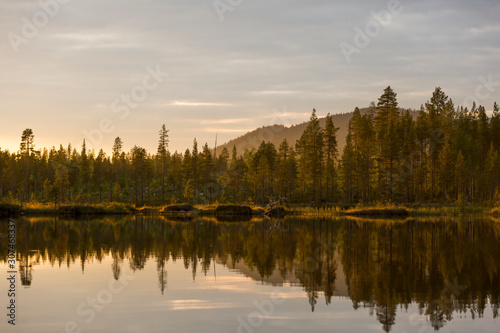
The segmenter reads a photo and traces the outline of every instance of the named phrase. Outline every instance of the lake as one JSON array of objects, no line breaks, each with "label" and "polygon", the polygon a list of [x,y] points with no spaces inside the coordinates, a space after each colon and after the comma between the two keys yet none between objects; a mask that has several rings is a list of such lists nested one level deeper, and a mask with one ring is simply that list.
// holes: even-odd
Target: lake
[{"label": "lake", "polygon": [[[500,299],[500,223],[484,218],[377,220],[290,217],[283,220],[255,219],[244,221],[222,221],[215,218],[172,219],[154,216],[127,216],[72,219],[48,217],[12,219],[16,229],[15,298],[9,297],[8,235],[8,219],[0,219],[1,258],[0,305],[2,309],[0,332],[342,332],[499,332],[498,314]],[[8,323],[9,301],[15,299],[15,327]]]}]

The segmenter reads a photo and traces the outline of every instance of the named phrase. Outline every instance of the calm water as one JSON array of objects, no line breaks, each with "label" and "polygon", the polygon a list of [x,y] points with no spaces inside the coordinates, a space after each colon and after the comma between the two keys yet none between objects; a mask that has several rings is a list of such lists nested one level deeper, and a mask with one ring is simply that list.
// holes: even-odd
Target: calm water
[{"label": "calm water", "polygon": [[[455,220],[376,221],[291,218],[284,220],[254,220],[242,222],[225,222],[207,219],[173,221],[159,217],[108,217],[99,219],[15,218],[17,229],[17,264],[16,327],[8,324],[7,238],[1,236],[0,279],[0,332],[312,332],[467,332],[499,332],[498,311],[500,300],[500,222],[460,218]],[[7,235],[7,219],[0,221],[0,234]]]}]

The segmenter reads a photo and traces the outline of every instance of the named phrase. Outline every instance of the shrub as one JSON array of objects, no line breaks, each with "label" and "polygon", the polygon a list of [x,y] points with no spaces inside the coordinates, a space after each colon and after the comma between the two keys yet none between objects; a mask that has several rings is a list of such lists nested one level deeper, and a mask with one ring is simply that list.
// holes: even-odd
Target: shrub
[{"label": "shrub", "polygon": [[236,205],[219,205],[215,210],[216,213],[229,214],[250,215],[254,212],[253,211],[252,208],[248,206]]},{"label": "shrub", "polygon": [[194,208],[192,205],[188,204],[171,204],[173,205],[168,205],[163,207],[161,211],[162,212],[188,212],[193,210]]}]

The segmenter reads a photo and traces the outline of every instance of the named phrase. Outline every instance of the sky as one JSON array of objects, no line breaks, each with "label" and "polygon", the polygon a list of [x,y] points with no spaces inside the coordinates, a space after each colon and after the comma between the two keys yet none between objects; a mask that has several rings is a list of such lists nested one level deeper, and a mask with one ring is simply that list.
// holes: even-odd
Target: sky
[{"label": "sky", "polygon": [[120,135],[128,152],[134,145],[145,147],[151,153],[156,152],[159,131],[163,123],[170,132],[170,151],[191,149],[194,137],[201,146],[206,142],[212,147],[217,133],[219,143],[224,143],[258,127],[274,124],[290,125],[307,121],[314,107],[320,116],[351,111],[356,107],[364,107],[377,100],[388,85],[396,90],[400,107],[417,109],[428,100],[438,85],[458,105],[470,106],[473,100],[491,110],[495,101],[500,101],[500,2],[496,0],[473,1],[463,0],[373,0],[351,1],[319,0],[47,0],[0,0],[0,149],[18,151],[22,130],[32,127],[37,148],[71,144],[79,150],[85,138],[88,147],[110,152],[114,139]]}]

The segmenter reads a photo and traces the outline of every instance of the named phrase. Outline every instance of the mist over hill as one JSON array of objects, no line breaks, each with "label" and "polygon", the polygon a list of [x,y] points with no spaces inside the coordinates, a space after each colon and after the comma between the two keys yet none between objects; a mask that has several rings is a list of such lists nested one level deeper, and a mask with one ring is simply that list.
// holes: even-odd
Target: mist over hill
[{"label": "mist over hill", "polygon": [[[296,141],[299,140],[308,123],[306,122],[299,124],[290,126],[278,125],[264,126],[256,129],[217,147],[217,154],[220,154],[226,147],[230,155],[234,145],[239,155],[244,153],[245,149],[258,148],[262,141],[273,143],[277,149],[285,138],[291,147],[295,147]],[[347,112],[349,113],[333,114],[332,116],[335,127],[340,128],[337,133],[338,149],[340,155],[343,151],[349,122],[352,117],[354,112]],[[376,112],[371,107],[360,109],[362,115],[368,112]],[[325,128],[326,117],[320,117],[320,127]],[[410,111],[415,120],[418,115],[418,111]]]}]

